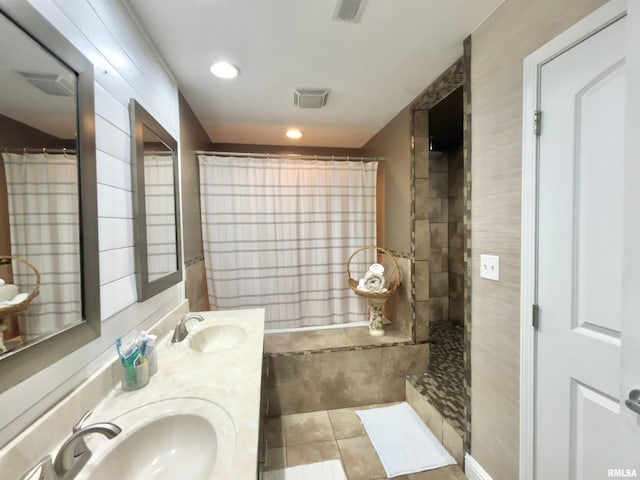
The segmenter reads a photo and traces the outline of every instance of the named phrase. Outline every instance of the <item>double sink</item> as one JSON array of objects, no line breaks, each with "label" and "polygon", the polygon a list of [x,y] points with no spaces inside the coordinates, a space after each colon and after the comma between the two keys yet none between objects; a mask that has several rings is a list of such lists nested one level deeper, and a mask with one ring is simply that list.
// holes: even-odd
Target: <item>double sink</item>
[{"label": "double sink", "polygon": [[257,455],[262,345],[264,311],[255,309],[226,312],[203,312],[203,321],[190,323],[187,335],[179,342],[171,342],[171,332],[158,342],[159,370],[148,385],[136,391],[124,392],[117,386],[95,409],[91,419],[119,426],[121,432],[109,440],[101,435],[87,435],[86,446],[91,453],[85,465],[74,476],[52,475],[52,479],[105,480],[116,478],[123,480],[173,480],[181,478],[192,480],[255,478]]}]

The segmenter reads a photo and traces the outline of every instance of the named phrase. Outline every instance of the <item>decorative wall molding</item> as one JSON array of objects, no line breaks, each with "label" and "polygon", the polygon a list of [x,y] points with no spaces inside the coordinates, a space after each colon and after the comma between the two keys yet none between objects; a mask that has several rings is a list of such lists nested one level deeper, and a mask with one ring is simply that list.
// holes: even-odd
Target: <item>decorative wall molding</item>
[{"label": "decorative wall molding", "polygon": [[199,255],[192,258],[188,259],[184,262],[185,267],[189,267],[196,264],[201,262],[204,261],[204,257],[203,255]]},{"label": "decorative wall molding", "polygon": [[411,259],[412,257],[411,253],[399,252],[400,251],[389,250],[389,251],[394,257],[399,258]]},{"label": "decorative wall molding", "polygon": [[464,58],[461,57],[423,91],[411,105],[411,110],[427,110],[434,106],[464,83],[465,79],[464,63]]},{"label": "decorative wall molding", "polygon": [[471,62],[472,38],[470,34],[463,42],[463,65],[464,69],[463,98],[464,117],[463,124],[463,152],[464,170],[463,189],[464,211],[464,286],[463,290],[464,312],[464,348],[463,352],[464,374],[465,409],[465,425],[464,452],[471,452],[471,429],[472,425],[471,396],[472,385],[471,352],[472,317],[471,313],[472,253],[471,211],[472,199],[472,181],[471,170],[472,166],[471,119],[472,115],[471,74]]}]

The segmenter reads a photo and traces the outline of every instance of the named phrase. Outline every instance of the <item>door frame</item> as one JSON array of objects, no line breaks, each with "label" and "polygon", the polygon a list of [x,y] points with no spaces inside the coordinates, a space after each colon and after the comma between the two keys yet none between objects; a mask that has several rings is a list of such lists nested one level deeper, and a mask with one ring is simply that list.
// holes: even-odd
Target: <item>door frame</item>
[{"label": "door frame", "polygon": [[520,338],[520,437],[519,480],[533,480],[535,476],[535,442],[536,424],[535,385],[537,340],[536,329],[532,326],[533,306],[537,301],[537,272],[538,168],[539,138],[535,132],[535,112],[539,110],[540,72],[541,67],[574,46],[603,29],[626,14],[626,0],[612,0],[607,3],[526,57],[524,61],[522,159],[521,258]]}]

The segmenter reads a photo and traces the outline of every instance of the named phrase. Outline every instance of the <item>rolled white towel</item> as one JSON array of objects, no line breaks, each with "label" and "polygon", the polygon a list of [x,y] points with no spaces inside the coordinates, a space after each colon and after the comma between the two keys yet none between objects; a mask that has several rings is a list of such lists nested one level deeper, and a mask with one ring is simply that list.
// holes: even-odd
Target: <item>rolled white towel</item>
[{"label": "rolled white towel", "polygon": [[383,288],[384,283],[384,279],[383,275],[373,273],[370,271],[365,275],[364,284],[365,288],[369,291],[378,292]]},{"label": "rolled white towel", "polygon": [[358,289],[363,291],[384,293],[388,290],[385,286],[385,280],[383,274],[373,273],[371,270],[366,273],[364,278],[359,280]]},{"label": "rolled white towel", "polygon": [[18,286],[11,284],[6,284],[4,285],[0,285],[0,302],[9,301],[13,299],[18,293]]},{"label": "rolled white towel", "polygon": [[11,305],[15,305],[23,302],[28,296],[28,294],[26,293],[21,293],[17,295],[8,303]]}]

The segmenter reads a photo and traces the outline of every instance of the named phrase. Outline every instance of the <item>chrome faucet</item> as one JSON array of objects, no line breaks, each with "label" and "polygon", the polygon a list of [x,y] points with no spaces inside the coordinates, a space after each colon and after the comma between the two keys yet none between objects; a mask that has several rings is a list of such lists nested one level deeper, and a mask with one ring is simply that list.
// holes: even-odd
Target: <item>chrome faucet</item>
[{"label": "chrome faucet", "polygon": [[39,480],[71,480],[76,477],[82,468],[86,465],[92,454],[84,441],[84,436],[94,433],[99,433],[111,439],[121,433],[121,428],[114,424],[109,422],[91,424],[85,426],[84,423],[88,417],[92,414],[92,411],[87,411],[73,428],[73,433],[63,444],[60,448],[53,463],[51,456],[47,455],[21,477],[21,480],[26,480],[31,479],[36,472],[40,470]]},{"label": "chrome faucet", "polygon": [[197,314],[187,314],[181,318],[181,319],[175,326],[173,335],[171,341],[173,343],[178,343],[183,341],[187,337],[188,333],[186,326],[187,322],[192,319],[196,319],[201,322],[204,321],[204,316]]},{"label": "chrome faucet", "polygon": [[92,454],[84,441],[84,436],[94,433],[99,433],[111,440],[121,432],[121,428],[114,424],[109,422],[91,424],[85,426],[84,423],[92,412],[88,410],[73,428],[73,433],[63,444],[60,448],[53,464],[53,468],[60,480],[70,480],[74,478],[86,464],[90,458]]}]

